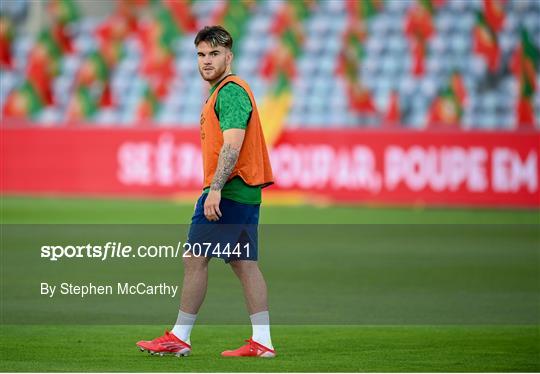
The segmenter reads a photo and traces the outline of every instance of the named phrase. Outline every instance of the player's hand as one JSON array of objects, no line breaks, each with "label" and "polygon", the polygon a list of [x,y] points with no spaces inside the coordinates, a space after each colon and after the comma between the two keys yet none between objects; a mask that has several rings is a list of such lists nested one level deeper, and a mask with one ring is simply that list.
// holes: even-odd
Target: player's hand
[{"label": "player's hand", "polygon": [[210,190],[204,204],[204,214],[208,221],[217,221],[222,215],[219,206],[221,198],[221,191],[215,190]]}]

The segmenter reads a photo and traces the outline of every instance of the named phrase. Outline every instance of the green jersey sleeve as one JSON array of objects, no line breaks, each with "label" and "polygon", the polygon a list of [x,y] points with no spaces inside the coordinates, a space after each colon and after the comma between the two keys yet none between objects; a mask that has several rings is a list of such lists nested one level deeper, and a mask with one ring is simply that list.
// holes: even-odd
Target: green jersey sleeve
[{"label": "green jersey sleeve", "polygon": [[221,131],[234,128],[242,129],[246,129],[252,112],[252,105],[249,97],[246,91],[241,87],[235,83],[232,82],[222,87],[218,94],[215,106],[216,113],[219,119]]}]

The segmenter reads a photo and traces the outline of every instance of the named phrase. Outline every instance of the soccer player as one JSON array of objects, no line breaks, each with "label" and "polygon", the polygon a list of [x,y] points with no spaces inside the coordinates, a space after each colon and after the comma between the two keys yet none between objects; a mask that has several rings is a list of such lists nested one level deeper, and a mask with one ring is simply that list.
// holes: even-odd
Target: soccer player
[{"label": "soccer player", "polygon": [[[266,284],[257,262],[257,229],[261,199],[261,189],[273,183],[272,173],[255,99],[247,83],[231,72],[233,39],[222,26],[208,26],[199,31],[195,39],[198,58],[198,66],[201,77],[211,85],[210,94],[201,113],[200,126],[203,160],[204,190],[196,204],[187,241],[193,245],[208,242],[212,244],[211,250],[199,256],[193,248],[189,257],[184,257],[184,277],[178,317],[172,331],[151,341],[139,341],[136,346],[151,353],[185,356],[191,352],[190,334],[207,289],[208,264],[211,257],[219,257],[231,266],[242,285],[252,325],[252,337],[246,340],[247,344],[237,349],[223,352],[221,356],[232,357],[250,356],[271,358],[275,356],[270,334]],[[213,250],[220,243],[222,247],[231,244],[229,251],[217,252]]]}]

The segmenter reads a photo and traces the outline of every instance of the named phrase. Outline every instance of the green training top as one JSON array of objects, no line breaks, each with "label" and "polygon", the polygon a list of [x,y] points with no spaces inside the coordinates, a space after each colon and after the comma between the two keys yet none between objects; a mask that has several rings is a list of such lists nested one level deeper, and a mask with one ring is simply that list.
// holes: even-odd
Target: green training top
[{"label": "green training top", "polygon": [[[220,123],[221,132],[233,128],[246,129],[252,112],[252,107],[250,99],[246,91],[241,87],[235,83],[231,82],[222,87],[219,93],[214,107]],[[260,204],[262,200],[262,196],[261,187],[255,187],[247,185],[240,177],[235,177],[226,183],[221,192],[222,197],[242,203],[249,204]],[[211,88],[210,93],[211,96],[221,81]],[[207,193],[210,188],[206,188],[202,193]]]}]

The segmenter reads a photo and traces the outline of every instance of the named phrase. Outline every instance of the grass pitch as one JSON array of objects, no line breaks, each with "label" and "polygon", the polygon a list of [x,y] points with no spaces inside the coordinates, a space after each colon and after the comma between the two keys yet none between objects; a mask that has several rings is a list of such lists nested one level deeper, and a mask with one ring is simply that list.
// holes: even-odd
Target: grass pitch
[{"label": "grass pitch", "polygon": [[[162,200],[134,200],[58,198],[31,198],[20,196],[0,197],[0,216],[3,223],[41,223],[60,224],[64,223],[127,224],[189,224],[193,211],[193,204],[182,202],[174,202]],[[260,224],[540,224],[540,211],[527,210],[461,209],[429,208],[404,208],[340,206],[321,207],[313,206],[283,206],[267,205],[263,202],[260,219]]]},{"label": "grass pitch", "polygon": [[539,337],[537,328],[524,326],[308,326],[274,326],[272,330],[278,357],[268,360],[246,358],[240,359],[227,359],[219,357],[219,352],[241,344],[240,337],[249,335],[250,328],[237,326],[197,326],[192,334],[193,355],[184,358],[151,356],[136,349],[134,342],[142,337],[154,337],[161,327],[145,326],[11,326],[2,328],[0,371],[21,371],[56,372],[67,371],[82,372],[91,371],[104,372],[119,371],[142,372],[335,372],[439,372],[538,372]]},{"label": "grass pitch", "polygon": [[[149,339],[161,334],[168,324],[144,325],[62,325],[57,323],[49,325],[2,324],[0,338],[0,371],[48,371],[225,372],[330,372],[357,371],[398,372],[408,371],[483,372],[540,372],[540,331],[538,323],[539,251],[530,252],[531,245],[540,243],[538,233],[539,211],[517,211],[343,207],[266,207],[262,208],[261,223],[419,224],[412,238],[404,237],[394,239],[418,259],[430,248],[415,249],[410,243],[431,243],[442,252],[428,262],[410,262],[397,250],[387,252],[380,234],[375,242],[367,246],[378,249],[362,253],[348,252],[348,262],[363,260],[361,269],[343,268],[338,273],[332,261],[326,261],[321,248],[312,249],[317,255],[304,259],[303,267],[297,266],[303,257],[291,258],[286,252],[261,258],[261,264],[270,283],[272,318],[282,322],[271,327],[278,357],[272,360],[224,359],[219,356],[220,351],[238,347],[251,333],[247,325],[218,325],[198,324],[192,333],[193,355],[186,358],[156,357],[138,352],[134,343],[141,339]],[[188,223],[193,206],[162,201],[100,200],[2,197],[1,214],[3,224],[58,223]],[[459,324],[405,323],[414,320],[414,308],[394,310],[371,308],[370,303],[336,306],[342,296],[356,289],[349,284],[361,273],[367,282],[381,288],[360,288],[361,294],[376,299],[377,291],[389,293],[394,287],[401,287],[393,299],[389,299],[389,307],[406,306],[426,276],[430,281],[420,299],[436,304],[435,312],[472,319],[464,305],[453,307],[443,292],[466,291],[471,299],[470,312],[481,316],[491,300],[508,301],[508,305],[487,315],[496,324]],[[284,321],[301,321],[301,315],[287,316],[284,310],[304,312],[303,306],[311,300],[315,303],[310,318],[332,321],[333,313],[347,314],[348,308],[361,306],[369,320],[381,323],[317,325],[288,324]],[[222,264],[214,263],[211,270],[209,292],[202,314],[207,316],[219,308],[227,291],[234,283],[234,278]],[[496,235],[496,230],[460,230],[461,243],[473,243],[472,249],[455,247],[450,236],[441,241],[433,224],[499,224],[504,235]],[[233,297],[223,310],[244,313],[239,287],[234,287]],[[507,230],[509,224],[524,224],[537,230]],[[383,324],[399,315],[406,316],[404,323]],[[309,287],[321,280],[321,275],[329,278],[318,288]],[[326,309],[323,295],[335,296]],[[293,263],[280,267],[280,259],[288,258]],[[486,256],[486,267],[478,267],[481,257]]]}]

